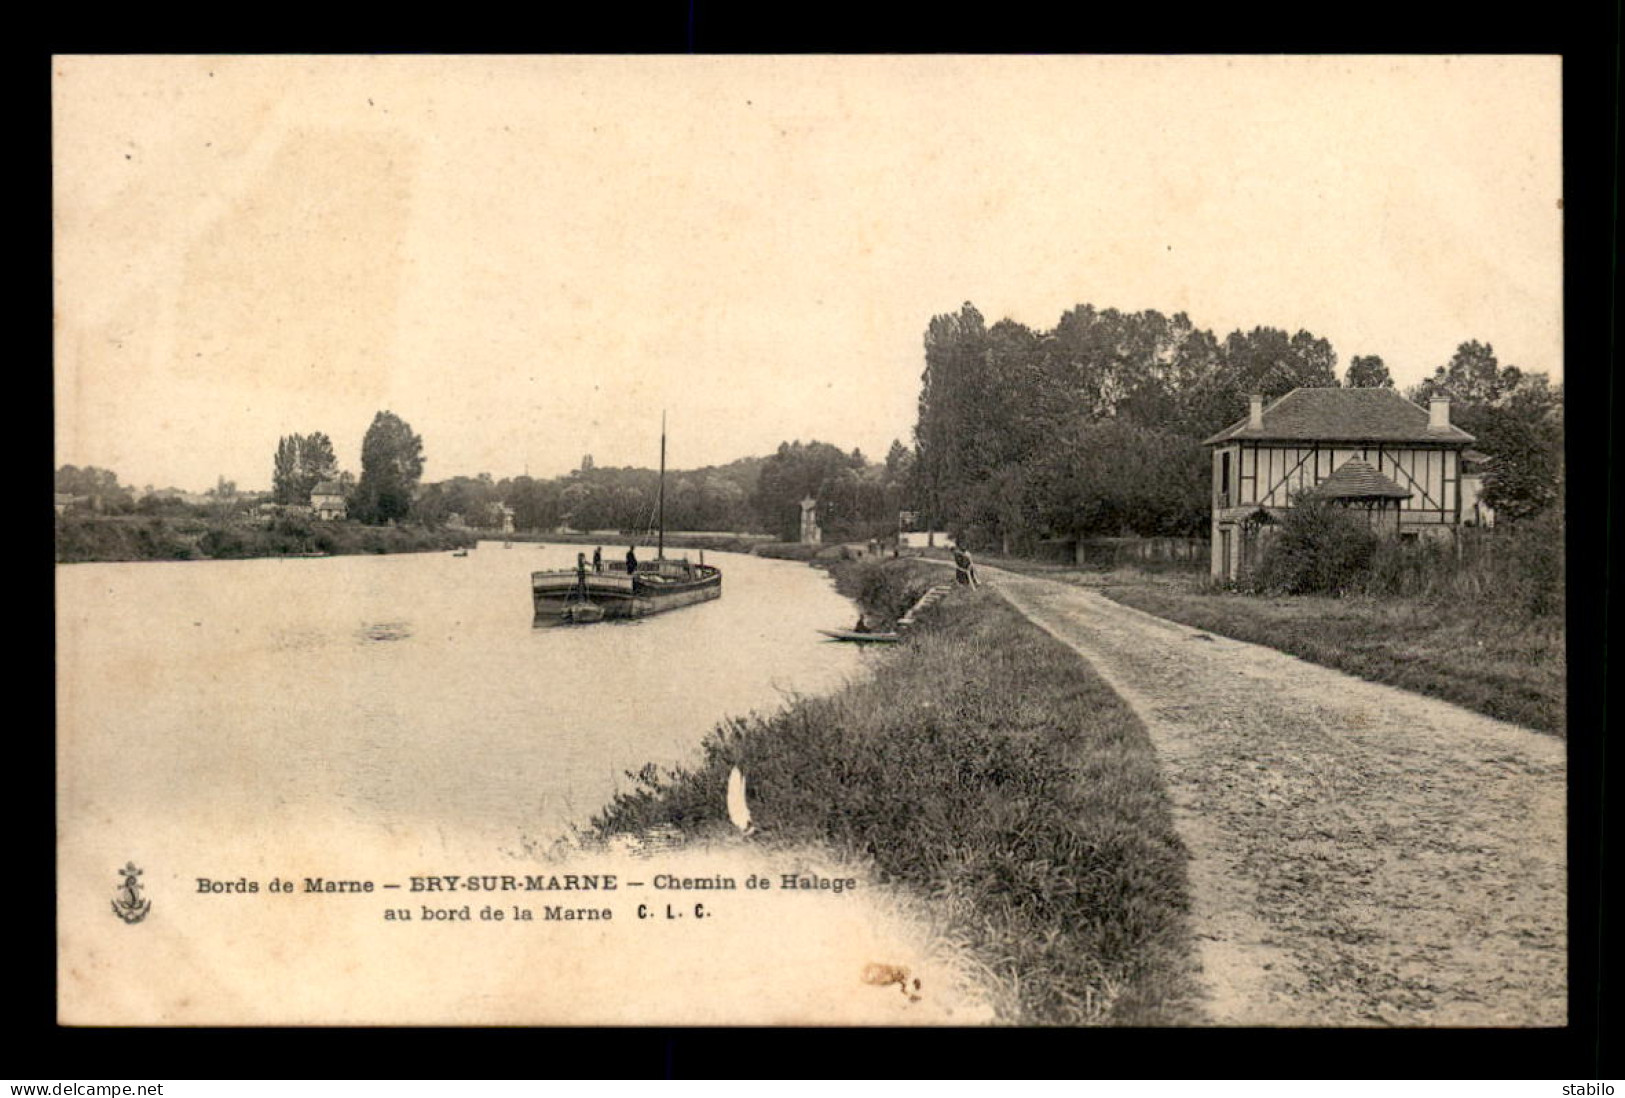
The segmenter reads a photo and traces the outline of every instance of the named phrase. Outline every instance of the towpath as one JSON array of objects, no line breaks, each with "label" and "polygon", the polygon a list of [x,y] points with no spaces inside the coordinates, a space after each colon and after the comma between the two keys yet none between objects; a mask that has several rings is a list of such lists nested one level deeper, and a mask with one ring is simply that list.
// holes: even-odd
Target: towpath
[{"label": "towpath", "polygon": [[1211,635],[1112,602],[1085,588],[979,566],[981,578],[1036,623],[1080,653],[1132,706],[1150,731],[1175,807],[1177,828],[1191,851],[1193,921],[1212,1022],[1229,1025],[1331,1025],[1552,1026],[1566,1023],[1566,755],[1563,741],[1482,716],[1453,705],[1359,679],[1262,647]]}]

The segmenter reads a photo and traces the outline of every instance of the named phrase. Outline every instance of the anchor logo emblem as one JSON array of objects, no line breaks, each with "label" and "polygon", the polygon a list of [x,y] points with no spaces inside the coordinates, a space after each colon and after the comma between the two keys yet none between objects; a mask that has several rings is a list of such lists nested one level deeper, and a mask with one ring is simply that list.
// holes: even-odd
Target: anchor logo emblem
[{"label": "anchor logo emblem", "polygon": [[132,860],[119,872],[123,879],[116,898],[112,902],[113,913],[128,924],[134,924],[143,920],[151,909],[151,901],[141,897],[142,886],[138,880],[143,871],[134,865]]}]

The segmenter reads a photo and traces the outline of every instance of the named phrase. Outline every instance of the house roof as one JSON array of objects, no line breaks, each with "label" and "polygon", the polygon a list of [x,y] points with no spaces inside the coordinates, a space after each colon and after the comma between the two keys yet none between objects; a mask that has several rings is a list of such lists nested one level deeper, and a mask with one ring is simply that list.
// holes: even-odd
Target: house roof
[{"label": "house roof", "polygon": [[1331,499],[1373,499],[1384,498],[1401,499],[1410,498],[1413,493],[1401,487],[1364,460],[1356,458],[1345,462],[1312,491],[1315,496]]},{"label": "house roof", "polygon": [[1430,428],[1430,413],[1390,388],[1296,388],[1262,409],[1262,428],[1251,428],[1247,416],[1204,441],[1207,446],[1231,440],[1292,441],[1471,443],[1475,437],[1456,427]]},{"label": "house roof", "polygon": [[325,481],[319,483],[313,487],[311,495],[343,495],[343,489],[336,481]]}]

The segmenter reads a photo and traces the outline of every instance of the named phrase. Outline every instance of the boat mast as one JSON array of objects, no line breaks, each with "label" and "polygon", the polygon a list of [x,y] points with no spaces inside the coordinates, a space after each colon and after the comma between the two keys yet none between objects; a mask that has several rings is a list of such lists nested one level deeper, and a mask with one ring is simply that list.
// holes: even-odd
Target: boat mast
[{"label": "boat mast", "polygon": [[664,540],[664,483],[666,456],[666,415],[663,409],[662,416],[662,432],[661,439],[659,484],[657,498],[657,521],[658,525],[657,546],[657,560],[664,560],[663,544]]}]

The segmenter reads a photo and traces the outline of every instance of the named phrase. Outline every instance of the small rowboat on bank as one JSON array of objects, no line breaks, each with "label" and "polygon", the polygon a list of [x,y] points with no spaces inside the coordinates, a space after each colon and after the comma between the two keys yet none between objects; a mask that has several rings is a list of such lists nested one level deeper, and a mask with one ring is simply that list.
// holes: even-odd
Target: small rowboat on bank
[{"label": "small rowboat on bank", "polygon": [[837,630],[819,629],[818,632],[834,640],[861,643],[897,643],[902,637],[897,633],[863,632],[852,630]]}]

